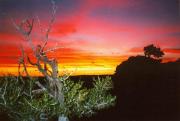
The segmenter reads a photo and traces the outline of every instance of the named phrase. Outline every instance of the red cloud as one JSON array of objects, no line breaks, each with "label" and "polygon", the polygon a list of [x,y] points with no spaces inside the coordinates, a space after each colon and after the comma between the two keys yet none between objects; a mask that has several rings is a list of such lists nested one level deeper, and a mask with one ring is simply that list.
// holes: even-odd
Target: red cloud
[{"label": "red cloud", "polygon": [[19,38],[21,37],[16,34],[8,33],[0,33],[0,43],[10,43],[17,42],[19,40],[20,42],[21,39]]},{"label": "red cloud", "polygon": [[174,53],[177,54],[175,53],[180,54],[180,49],[175,49],[167,48],[162,50],[167,53]]},{"label": "red cloud", "polygon": [[53,26],[53,32],[52,30],[51,35],[65,35],[69,34],[74,33],[76,32],[76,28],[75,23],[68,23],[64,22],[66,23],[59,23],[54,25],[56,26]]},{"label": "red cloud", "polygon": [[[166,49],[161,49],[166,53],[175,53],[180,54],[180,49],[168,48],[164,48]],[[136,53],[144,52],[143,51],[143,47],[141,48],[133,48],[129,50],[129,52]]]},{"label": "red cloud", "polygon": [[170,57],[166,57],[164,58],[163,58],[162,62],[165,63],[169,62],[173,62],[177,60],[179,58]]}]

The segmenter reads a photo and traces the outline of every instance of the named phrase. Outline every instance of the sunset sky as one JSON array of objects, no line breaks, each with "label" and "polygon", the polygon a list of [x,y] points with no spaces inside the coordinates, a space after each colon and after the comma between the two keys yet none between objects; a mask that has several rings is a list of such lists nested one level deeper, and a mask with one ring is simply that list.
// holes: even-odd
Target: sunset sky
[{"label": "sunset sky", "polygon": [[[96,74],[113,74],[117,65],[128,58],[130,56],[139,54],[143,54],[143,47],[149,44],[154,44],[162,49],[165,53],[164,62],[173,61],[180,57],[180,0],[56,0],[57,6],[58,7],[55,22],[52,27],[52,29],[48,43],[48,48],[51,48],[56,45],[63,47],[47,55],[51,58],[55,57],[58,59],[60,72],[72,72],[73,75]],[[38,25],[37,16],[40,20],[42,29],[45,30],[51,17],[51,10],[52,6],[50,0],[0,0],[0,75],[7,74],[17,74],[17,67],[18,59],[21,55],[20,50],[20,45],[22,45],[31,57],[32,53],[28,51],[29,49],[27,42],[23,40],[21,34],[17,32],[12,23],[11,18],[18,22],[25,18],[35,18],[35,26],[33,30],[33,40],[34,44],[41,44],[43,33]],[[33,67],[29,67],[29,71],[34,75],[38,75],[37,71]]]}]

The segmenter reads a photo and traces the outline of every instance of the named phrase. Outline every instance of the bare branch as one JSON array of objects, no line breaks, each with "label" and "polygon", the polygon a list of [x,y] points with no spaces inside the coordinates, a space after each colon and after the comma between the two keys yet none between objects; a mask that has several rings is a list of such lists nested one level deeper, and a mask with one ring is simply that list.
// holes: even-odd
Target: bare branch
[{"label": "bare branch", "polygon": [[41,23],[41,22],[38,16],[36,16],[36,20],[37,18],[38,25],[40,29],[41,35],[43,33],[43,29]]},{"label": "bare branch", "polygon": [[43,90],[48,90],[38,81],[34,83],[36,84]]},{"label": "bare branch", "polygon": [[[31,23],[29,20],[25,19],[21,21],[20,25],[17,25],[14,19],[12,17],[11,20],[14,26],[17,30],[19,32],[23,35],[30,45],[30,46],[34,52],[35,50],[35,48],[32,42],[32,39],[30,35],[32,31],[34,23],[34,19],[33,18]],[[25,28],[22,26],[27,26]],[[29,30],[26,30],[27,29]]]},{"label": "bare branch", "polygon": [[[49,49],[45,51],[44,49],[46,46],[49,38],[49,34],[50,32],[55,19],[55,16],[57,8],[55,2],[52,0],[52,16],[49,24],[45,33],[45,38],[44,42],[42,46],[40,45],[34,46],[32,40],[31,33],[33,29],[34,21],[34,19],[25,19],[19,24],[21,25],[17,25],[13,19],[12,20],[15,27],[24,37],[33,51],[34,57],[35,55],[36,62],[32,62],[30,58],[27,55],[27,60],[31,65],[36,66],[39,71],[45,76],[48,81],[50,91],[49,89],[48,91],[49,95],[56,99],[58,101],[62,103],[64,102],[64,97],[62,89],[63,86],[61,81],[58,78],[58,64],[56,59],[49,59],[46,54],[48,52],[53,51],[59,48],[61,48],[56,46],[53,48]],[[26,68],[25,61],[24,49],[22,49],[22,58],[20,59],[21,65],[22,63],[24,67],[26,72],[27,72]],[[37,82],[37,85],[43,90],[47,90],[41,83]],[[50,69],[50,71],[47,67],[47,65]],[[44,66],[44,67],[42,66],[43,64]],[[28,72],[27,75],[29,75]],[[39,22],[40,24],[40,21]]]},{"label": "bare branch", "polygon": [[51,0],[52,6],[52,16],[49,24],[47,29],[46,30],[45,36],[45,40],[41,50],[42,53],[44,49],[47,44],[47,42],[49,38],[49,34],[51,30],[53,24],[55,20],[55,16],[57,11],[57,7],[55,3],[55,1]]},{"label": "bare branch", "polygon": [[20,25],[17,25],[15,21],[14,20],[13,18],[12,20],[13,24],[18,31],[22,33],[20,34],[26,35],[24,36],[29,36],[31,34],[33,27],[34,23],[34,19],[31,20],[25,19],[21,21]]},{"label": "bare branch", "polygon": [[22,46],[22,44],[20,47],[22,55],[23,56],[19,58],[19,64],[18,69],[19,75],[20,77],[20,68],[22,63],[24,70],[26,74],[26,77],[27,75],[29,78],[29,73],[28,73],[26,64],[25,61],[26,56],[25,58],[24,48]]},{"label": "bare branch", "polygon": [[44,51],[43,52],[43,53],[52,52],[53,52],[58,49],[63,48],[65,47],[57,47],[59,46],[48,49]]},{"label": "bare branch", "polygon": [[61,78],[61,81],[64,81],[68,79],[74,72],[72,71],[69,73],[66,72]]},{"label": "bare branch", "polygon": [[36,66],[37,66],[37,63],[32,62],[30,58],[27,56],[28,61],[31,65]]},{"label": "bare branch", "polygon": [[3,100],[5,106],[7,103],[5,97],[6,92],[8,83],[5,83],[5,86],[3,87],[5,87],[3,91],[3,94],[1,96]]}]

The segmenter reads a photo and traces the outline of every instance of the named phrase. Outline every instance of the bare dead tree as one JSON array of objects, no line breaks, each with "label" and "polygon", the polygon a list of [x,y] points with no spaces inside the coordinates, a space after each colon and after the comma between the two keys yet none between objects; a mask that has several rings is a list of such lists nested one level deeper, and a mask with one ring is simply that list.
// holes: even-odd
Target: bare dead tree
[{"label": "bare dead tree", "polygon": [[20,68],[21,70],[21,65],[22,65],[24,70],[22,71],[25,72],[26,76],[30,77],[29,76],[29,74],[27,70],[26,60],[24,59],[26,58],[25,55],[26,57],[24,50],[24,49],[21,45],[20,47],[22,54],[23,55],[19,58],[18,63],[18,74],[20,77],[21,73]]},{"label": "bare dead tree", "polygon": [[[19,25],[13,20],[13,23],[15,27],[23,36],[28,43],[31,48],[33,52],[33,54],[36,60],[35,62],[32,61],[30,57],[25,55],[25,51],[24,51],[23,47],[21,48],[22,56],[20,59],[19,64],[19,69],[20,71],[20,66],[23,65],[26,75],[29,76],[27,69],[26,61],[33,66],[37,67],[37,68],[48,81],[49,89],[45,88],[40,82],[35,83],[42,89],[34,92],[46,91],[48,90],[49,95],[56,99],[57,100],[62,103],[64,102],[64,96],[62,90],[63,86],[61,81],[59,80],[58,75],[58,63],[56,59],[54,58],[51,59],[47,57],[47,52],[52,51],[53,51],[58,48],[58,47],[47,49],[45,49],[47,45],[47,43],[49,39],[49,34],[51,30],[52,26],[54,22],[57,8],[55,2],[52,0],[52,16],[47,28],[45,31],[45,35],[42,46],[40,45],[34,45],[33,43],[32,36],[32,32],[34,24],[35,19],[25,19],[22,21],[21,21]],[[40,22],[39,20],[38,18],[38,22]]]}]

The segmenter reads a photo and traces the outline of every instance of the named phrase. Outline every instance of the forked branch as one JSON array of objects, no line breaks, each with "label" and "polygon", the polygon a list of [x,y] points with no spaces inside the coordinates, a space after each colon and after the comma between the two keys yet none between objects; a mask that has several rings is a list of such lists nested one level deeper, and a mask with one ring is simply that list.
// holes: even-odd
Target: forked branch
[{"label": "forked branch", "polygon": [[[37,68],[43,75],[49,81],[46,83],[49,87],[49,95],[56,99],[57,100],[62,103],[64,102],[64,96],[62,91],[62,87],[63,87],[62,83],[58,78],[58,64],[56,59],[49,59],[46,54],[47,54],[47,52],[55,50],[55,48],[51,49],[49,49],[45,51],[45,48],[49,39],[49,34],[50,32],[55,19],[56,10],[57,8],[55,2],[52,0],[52,17],[46,31],[45,35],[45,39],[43,45],[38,45],[34,46],[32,41],[32,37],[31,36],[34,25],[34,19],[26,19],[21,22],[20,25],[16,24],[13,19],[13,23],[15,27],[24,37],[29,43],[29,45],[33,51],[33,54],[36,60],[35,62],[32,62],[29,56],[25,57],[24,54],[25,51],[22,48],[22,59],[21,64],[23,64],[25,69],[26,74],[29,75],[26,69],[27,67],[25,64],[25,58],[27,58],[28,63]],[[38,82],[37,84],[41,89],[42,90],[46,90],[44,86]]]}]

